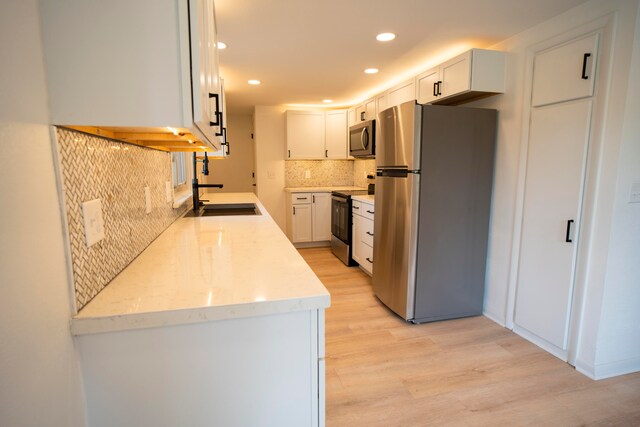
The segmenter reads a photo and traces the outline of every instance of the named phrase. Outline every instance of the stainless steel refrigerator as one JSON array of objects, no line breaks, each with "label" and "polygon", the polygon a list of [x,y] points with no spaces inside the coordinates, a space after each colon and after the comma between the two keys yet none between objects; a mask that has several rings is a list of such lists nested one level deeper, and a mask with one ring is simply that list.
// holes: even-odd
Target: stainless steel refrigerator
[{"label": "stainless steel refrigerator", "polygon": [[384,304],[407,321],[418,323],[482,314],[497,117],[496,110],[430,105],[424,106],[409,102],[382,111],[378,116],[378,134],[376,144],[376,169],[373,288],[376,295]]}]

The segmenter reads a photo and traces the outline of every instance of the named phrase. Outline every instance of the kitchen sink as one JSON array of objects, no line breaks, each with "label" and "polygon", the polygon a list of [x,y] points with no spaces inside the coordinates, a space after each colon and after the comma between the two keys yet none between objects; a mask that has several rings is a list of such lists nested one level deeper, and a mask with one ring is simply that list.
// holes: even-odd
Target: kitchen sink
[{"label": "kitchen sink", "polygon": [[262,215],[255,203],[229,203],[227,204],[204,204],[195,216],[233,216],[256,215]]}]

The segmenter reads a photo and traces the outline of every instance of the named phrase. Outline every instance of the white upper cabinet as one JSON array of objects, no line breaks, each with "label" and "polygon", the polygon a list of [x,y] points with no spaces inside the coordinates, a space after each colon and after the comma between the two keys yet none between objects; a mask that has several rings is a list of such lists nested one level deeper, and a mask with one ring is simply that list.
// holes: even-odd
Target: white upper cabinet
[{"label": "white upper cabinet", "polygon": [[415,79],[413,78],[397,86],[390,89],[386,92],[386,105],[382,108],[377,109],[379,114],[384,109],[399,105],[403,103],[411,101],[416,99]]},{"label": "white upper cabinet", "polygon": [[347,110],[333,110],[329,111],[313,110],[287,110],[286,115],[286,148],[285,159],[347,159],[347,130],[348,126],[347,115]]},{"label": "white upper cabinet", "polygon": [[109,2],[78,0],[60,0],[40,3],[45,63],[51,121],[55,125],[142,128],[182,128],[188,130],[215,149],[219,148],[222,134],[214,105],[220,89],[213,0],[133,0],[125,2]]},{"label": "white upper cabinet", "polygon": [[506,57],[504,52],[478,49],[473,49],[455,57],[437,67],[416,76],[416,98],[420,104],[434,103],[441,104],[456,104],[492,94],[504,93]]},{"label": "white upper cabinet", "polygon": [[366,101],[362,104],[355,107],[355,124],[362,121],[371,120],[375,119],[376,115],[376,100],[372,98]]},{"label": "white upper cabinet", "polygon": [[594,91],[594,79],[598,45],[598,34],[592,34],[580,39],[551,49],[536,56],[534,62],[534,73],[532,97],[532,106],[534,107],[592,96]]},{"label": "white upper cabinet", "polygon": [[324,135],[325,119],[323,111],[304,111],[288,110],[286,113],[286,140],[287,148],[286,159],[319,159],[325,157],[325,139]]},{"label": "white upper cabinet", "polygon": [[325,158],[330,159],[345,159],[347,156],[347,138],[348,134],[347,127],[347,110],[333,110],[325,112]]}]

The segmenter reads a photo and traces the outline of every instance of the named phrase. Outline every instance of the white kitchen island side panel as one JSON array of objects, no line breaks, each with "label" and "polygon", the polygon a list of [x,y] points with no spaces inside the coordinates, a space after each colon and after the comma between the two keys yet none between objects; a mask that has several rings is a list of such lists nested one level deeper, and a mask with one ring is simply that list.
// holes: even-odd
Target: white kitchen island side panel
[{"label": "white kitchen island side panel", "polygon": [[226,426],[276,426],[283,427],[318,426],[318,408],[324,408],[324,395],[318,396],[318,375],[318,342],[325,339],[318,336],[319,320],[324,318],[318,310],[281,314],[167,327],[84,335],[77,337],[82,364],[87,399],[88,425],[93,427],[110,426]]}]

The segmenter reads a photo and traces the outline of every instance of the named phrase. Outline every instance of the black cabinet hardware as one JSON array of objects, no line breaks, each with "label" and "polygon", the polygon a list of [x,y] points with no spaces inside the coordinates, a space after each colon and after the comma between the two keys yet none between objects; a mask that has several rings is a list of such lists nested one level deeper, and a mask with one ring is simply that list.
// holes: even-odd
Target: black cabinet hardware
[{"label": "black cabinet hardware", "polygon": [[441,88],[442,83],[443,83],[442,81],[438,81],[437,84],[437,94],[438,96],[442,95]]},{"label": "black cabinet hardware", "polygon": [[566,233],[566,237],[565,242],[572,242],[572,240],[570,237],[571,230],[571,226],[574,222],[574,220],[568,220],[567,223]]},{"label": "black cabinet hardware", "polygon": [[372,264],[373,262],[373,260],[368,257],[365,259],[370,263]]},{"label": "black cabinet hardware", "polygon": [[296,213],[296,210],[294,205],[293,210],[293,215],[297,214]]},{"label": "black cabinet hardware", "polygon": [[288,156],[290,159],[291,155],[291,150],[288,150]]},{"label": "black cabinet hardware", "polygon": [[328,157],[328,150],[325,150],[325,157]]},{"label": "black cabinet hardware", "polygon": [[[209,93],[209,98],[214,98],[215,102],[215,111],[214,115],[216,119],[216,121],[210,121],[210,126],[219,126],[221,125],[222,113],[220,112],[220,108],[219,95],[215,93]],[[216,135],[219,136],[221,135]]]},{"label": "black cabinet hardware", "polygon": [[360,119],[361,121],[365,121],[365,113],[364,111],[360,113]]},{"label": "black cabinet hardware", "polygon": [[581,74],[582,79],[586,79],[590,78],[586,75],[588,58],[592,55],[589,53],[585,53],[583,57],[582,74],[582,76]]},{"label": "black cabinet hardware", "polygon": [[374,211],[368,210],[366,212],[373,215],[374,213]]},{"label": "black cabinet hardware", "polygon": [[312,195],[312,203],[315,203],[315,195]]},{"label": "black cabinet hardware", "polygon": [[374,234],[368,231],[365,233],[370,236],[373,236]]},{"label": "black cabinet hardware", "polygon": [[435,82],[433,84],[433,96],[438,96],[437,86],[438,84],[439,83]]},{"label": "black cabinet hardware", "polygon": [[357,206],[352,206],[352,209],[358,210],[361,209]]}]

